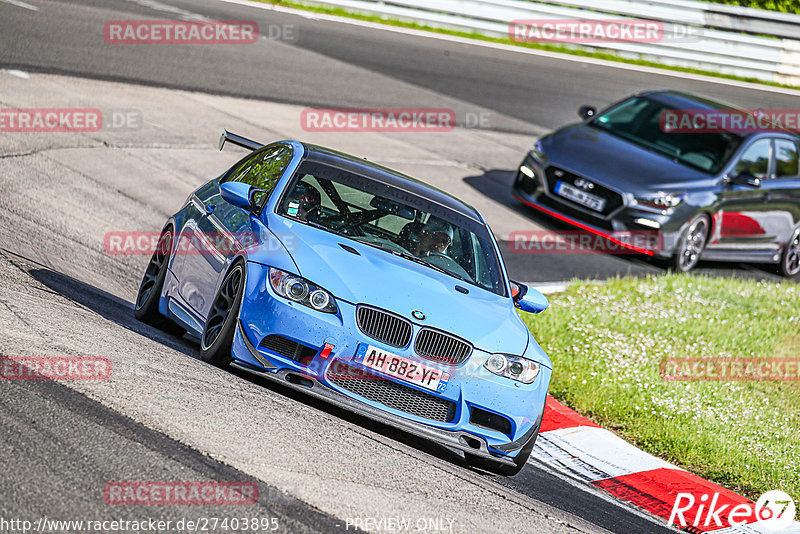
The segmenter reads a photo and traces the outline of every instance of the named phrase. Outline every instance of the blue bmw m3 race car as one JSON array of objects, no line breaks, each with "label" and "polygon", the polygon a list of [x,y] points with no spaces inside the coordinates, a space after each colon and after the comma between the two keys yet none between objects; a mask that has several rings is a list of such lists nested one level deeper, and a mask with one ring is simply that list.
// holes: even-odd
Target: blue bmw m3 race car
[{"label": "blue bmw m3 race car", "polygon": [[516,312],[542,313],[549,303],[541,293],[509,279],[493,233],[473,207],[421,181],[356,157],[296,141],[282,141],[266,145],[223,131],[220,150],[227,141],[253,150],[226,172],[195,191],[165,225],[138,292],[134,313],[139,320],[180,334],[187,331],[199,339],[202,360],[254,373],[464,453],[468,465],[502,475],[516,475],[530,456],[542,418],[553,365]]}]

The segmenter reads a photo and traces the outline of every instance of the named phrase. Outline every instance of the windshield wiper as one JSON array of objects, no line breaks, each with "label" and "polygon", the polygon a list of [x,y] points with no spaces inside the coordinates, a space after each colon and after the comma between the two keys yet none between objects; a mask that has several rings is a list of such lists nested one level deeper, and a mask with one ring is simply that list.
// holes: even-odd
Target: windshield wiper
[{"label": "windshield wiper", "polygon": [[308,225],[334,234],[352,239],[352,237],[345,234],[333,228],[324,225],[315,221],[309,220],[303,220],[297,219],[301,222]]},{"label": "windshield wiper", "polygon": [[462,281],[466,281],[462,276],[450,270],[440,266],[436,265],[424,260],[425,259],[418,259],[421,263],[426,265],[434,269],[449,275],[457,279]]}]

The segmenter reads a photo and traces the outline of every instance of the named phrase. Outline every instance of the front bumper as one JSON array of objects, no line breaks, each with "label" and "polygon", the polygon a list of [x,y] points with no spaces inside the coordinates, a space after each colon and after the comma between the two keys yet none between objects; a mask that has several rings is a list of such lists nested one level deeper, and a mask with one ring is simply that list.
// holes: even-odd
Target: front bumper
[{"label": "front bumper", "polygon": [[[339,314],[320,313],[275,295],[265,282],[267,267],[250,262],[248,266],[247,285],[240,313],[240,318],[233,345],[234,367],[266,377],[371,418],[438,443],[476,455],[509,462],[530,439],[535,438],[543,409],[552,371],[543,365],[534,383],[526,385],[493,375],[483,368],[483,363],[490,355],[475,348],[468,361],[456,366],[446,366],[451,378],[442,392],[433,392],[399,380],[390,381],[424,396],[453,403],[452,416],[447,421],[433,420],[383,404],[377,398],[369,399],[342,387],[327,376],[334,361],[365,370],[352,360],[360,344],[369,344],[430,366],[435,363],[415,356],[411,346],[401,349],[385,346],[361,333],[355,322],[355,305],[338,300]],[[260,344],[269,335],[277,335],[302,345],[305,357],[296,359],[277,353]],[[507,433],[470,422],[473,410],[480,410],[506,418],[509,424]],[[324,358],[320,353],[326,343],[334,346],[330,355]],[[420,325],[414,325],[415,337]],[[378,380],[387,380],[377,375],[372,375]]]},{"label": "front bumper", "polygon": [[[549,216],[582,230],[604,238],[630,251],[650,256],[665,258],[670,257],[676,249],[683,225],[672,213],[655,211],[638,207],[631,200],[631,194],[623,194],[625,204],[607,217],[593,214],[573,203],[550,192],[546,183],[545,165],[540,164],[528,154],[517,169],[512,189],[513,196],[519,201]],[[520,170],[524,165],[533,171],[534,177],[526,175]]]},{"label": "front bumper", "polygon": [[[514,465],[513,455],[499,455],[490,449],[485,439],[463,431],[454,431],[444,430],[428,425],[418,424],[347,396],[306,375],[299,375],[293,371],[285,368],[272,372],[261,370],[244,362],[234,361],[230,366],[268,379],[323,400],[350,411],[431,441],[505,464]],[[516,451],[520,449],[539,432],[531,432],[518,443],[511,442],[505,447]],[[541,416],[534,430],[538,431]]]}]

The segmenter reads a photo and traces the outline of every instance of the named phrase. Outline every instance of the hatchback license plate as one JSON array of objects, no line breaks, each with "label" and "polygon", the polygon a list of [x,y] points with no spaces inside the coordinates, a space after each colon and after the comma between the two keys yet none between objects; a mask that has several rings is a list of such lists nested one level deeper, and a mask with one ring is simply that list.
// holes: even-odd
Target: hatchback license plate
[{"label": "hatchback license plate", "polygon": [[601,213],[605,206],[606,200],[596,196],[585,192],[569,184],[559,181],[556,185],[555,192],[560,195],[566,198],[591,209]]},{"label": "hatchback license plate", "polygon": [[376,370],[397,379],[417,385],[429,390],[441,392],[445,389],[450,377],[449,373],[435,367],[427,366],[413,360],[384,351],[371,345],[360,345],[354,360],[365,367]]}]

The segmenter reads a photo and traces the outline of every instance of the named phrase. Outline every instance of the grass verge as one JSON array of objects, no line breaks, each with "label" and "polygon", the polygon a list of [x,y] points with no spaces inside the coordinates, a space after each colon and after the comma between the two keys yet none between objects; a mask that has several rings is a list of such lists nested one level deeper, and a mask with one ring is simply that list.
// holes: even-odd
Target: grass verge
[{"label": "grass verge", "polygon": [[490,37],[476,32],[466,32],[436,27],[380,16],[350,11],[340,8],[305,4],[290,0],[252,0],[257,2],[299,9],[319,13],[344,17],[393,26],[426,31],[483,41],[585,57],[674,71],[683,72],[719,78],[753,83],[762,85],[792,89],[800,89],[800,87],[776,82],[772,82],[750,77],[745,77],[686,67],[669,65],[641,59],[621,57],[615,54],[543,43],[524,43],[505,38]]},{"label": "grass verge", "polygon": [[773,11],[796,14],[800,14],[800,7],[797,3],[797,0],[706,0],[715,3],[719,3],[766,10]]},{"label": "grass verge", "polygon": [[555,370],[551,387],[552,395],[643,449],[752,499],[767,490],[780,489],[800,498],[800,382],[727,382],[667,381],[660,377],[659,364],[664,357],[741,357],[752,358],[800,356],[800,285],[681,275],[662,275],[645,278],[618,278],[601,287],[579,282],[551,299],[551,306],[542,316],[522,315],[553,361]]}]

